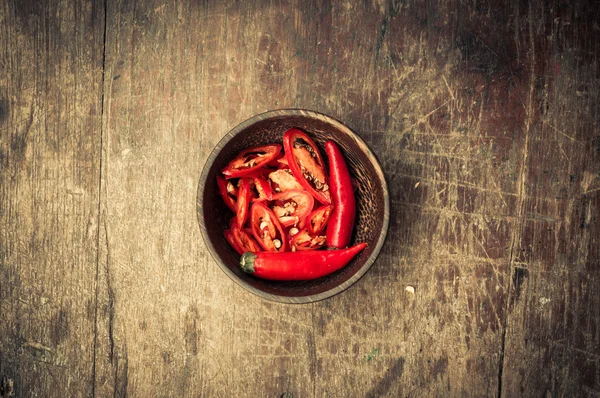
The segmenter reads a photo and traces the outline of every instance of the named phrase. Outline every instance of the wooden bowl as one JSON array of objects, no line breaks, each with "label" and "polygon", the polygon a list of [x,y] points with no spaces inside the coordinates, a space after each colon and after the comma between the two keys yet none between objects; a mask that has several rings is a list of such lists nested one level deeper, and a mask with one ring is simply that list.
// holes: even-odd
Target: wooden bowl
[{"label": "wooden bowl", "polygon": [[[383,172],[376,158],[361,138],[341,122],[317,112],[294,109],[272,111],[257,115],[241,123],[224,136],[208,157],[199,181],[196,204],[198,220],[203,238],[212,256],[220,268],[239,285],[260,296],[270,300],[291,303],[306,303],[328,298],[346,289],[364,275],[374,262],[384,242],[389,222],[389,195]],[[351,244],[365,241],[369,245],[344,268],[332,274],[315,280],[286,282],[264,280],[245,273],[239,267],[239,256],[229,245],[222,235],[233,215],[223,202],[219,194],[216,177],[220,172],[241,150],[250,146],[282,142],[284,132],[292,126],[304,130],[318,145],[325,161],[327,161],[323,145],[327,140],[332,139],[339,145],[345,157],[352,176],[359,185],[356,192],[357,214]]]}]

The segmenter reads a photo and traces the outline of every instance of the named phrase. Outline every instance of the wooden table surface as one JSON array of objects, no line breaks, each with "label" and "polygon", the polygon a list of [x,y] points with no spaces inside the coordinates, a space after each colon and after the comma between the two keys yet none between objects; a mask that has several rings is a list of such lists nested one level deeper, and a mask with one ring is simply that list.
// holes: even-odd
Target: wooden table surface
[{"label": "wooden table surface", "polygon": [[[599,397],[600,393],[600,17],[595,1],[329,1],[325,0],[233,1],[179,1],[1,0],[0,5],[0,397],[405,397]],[[371,270],[357,284],[331,299],[304,305],[280,304],[263,300],[233,283],[216,265],[202,241],[195,210],[197,182],[208,154],[229,129],[257,113],[280,108],[303,108],[319,111],[344,121],[366,141],[382,163],[390,187],[391,217],[387,242]]]}]

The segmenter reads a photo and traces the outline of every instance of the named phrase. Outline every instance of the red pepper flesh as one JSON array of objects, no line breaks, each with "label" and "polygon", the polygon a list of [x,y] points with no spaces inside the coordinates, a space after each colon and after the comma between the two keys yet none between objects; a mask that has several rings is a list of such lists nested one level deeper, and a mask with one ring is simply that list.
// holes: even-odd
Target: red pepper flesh
[{"label": "red pepper flesh", "polygon": [[276,192],[281,192],[292,189],[299,190],[303,190],[304,188],[296,179],[293,175],[290,170],[286,168],[287,169],[279,169],[275,171],[270,173],[268,177],[273,183]]},{"label": "red pepper flesh", "polygon": [[[230,223],[230,228],[231,238],[233,241],[232,247],[241,254],[245,252],[258,252],[262,251],[260,247],[244,229],[239,227],[237,224],[236,218],[233,218]],[[230,237],[229,239],[225,234],[226,239],[229,241]]]},{"label": "red pepper flesh", "polygon": [[284,150],[291,172],[304,189],[313,195],[317,200],[323,204],[331,204],[331,196],[328,189],[328,180],[325,166],[317,145],[303,131],[293,128],[286,131],[283,138]]},{"label": "red pepper flesh", "polygon": [[245,176],[247,176],[265,166],[278,156],[281,150],[281,145],[277,144],[271,144],[248,148],[240,152],[222,171],[227,179]]},{"label": "red pepper flesh", "polygon": [[303,220],[311,211],[314,205],[314,200],[312,195],[305,191],[301,190],[288,190],[272,196],[274,202],[271,208],[283,227],[294,225]]},{"label": "red pepper flesh", "polygon": [[217,176],[216,178],[219,189],[219,192],[222,198],[225,203],[234,213],[237,212],[237,206],[236,202],[229,194],[227,190],[227,186],[228,182],[222,177],[221,176]]},{"label": "red pepper flesh", "polygon": [[264,279],[275,280],[309,280],[318,278],[332,273],[344,267],[360,252],[368,245],[363,242],[346,249],[334,250],[323,250],[296,252],[274,253],[268,252],[254,253],[248,252],[243,254],[240,261],[241,269],[245,272]]},{"label": "red pepper flesh", "polygon": [[251,193],[250,180],[247,178],[240,178],[240,185],[237,203],[237,210],[236,215],[237,219],[237,223],[240,228],[243,228],[248,216],[249,211],[249,205],[251,197]]},{"label": "red pepper flesh", "polygon": [[[276,215],[266,206],[261,202],[254,202],[250,211],[250,225],[254,236],[256,240],[265,251],[276,252],[284,252],[287,248],[286,236],[280,223]],[[277,247],[275,240],[279,240],[281,246]]]},{"label": "red pepper flesh", "polygon": [[245,250],[239,245],[230,229],[224,231],[224,236],[229,244],[233,247],[236,252],[241,255],[244,254]]},{"label": "red pepper flesh", "polygon": [[253,201],[260,200],[272,200],[273,193],[272,189],[268,180],[262,177],[254,177],[253,180],[256,190],[258,194],[258,197],[254,198],[253,197]]},{"label": "red pepper flesh", "polygon": [[356,210],[356,205],[352,181],[343,155],[337,144],[332,141],[325,142],[325,150],[329,160],[330,188],[333,201],[334,207],[327,226],[326,237],[327,235],[327,246],[335,248],[343,248],[349,245],[353,229]]},{"label": "red pepper flesh", "polygon": [[307,229],[303,229],[297,233],[291,238],[289,243],[291,251],[296,251],[315,250],[319,249],[325,245],[326,241],[326,236],[314,236],[308,233]]},{"label": "red pepper flesh", "polygon": [[333,205],[326,205],[328,206],[323,206],[314,211],[307,216],[304,224],[305,224],[308,231],[310,235],[316,235],[320,233],[326,226],[331,215],[333,209]]}]

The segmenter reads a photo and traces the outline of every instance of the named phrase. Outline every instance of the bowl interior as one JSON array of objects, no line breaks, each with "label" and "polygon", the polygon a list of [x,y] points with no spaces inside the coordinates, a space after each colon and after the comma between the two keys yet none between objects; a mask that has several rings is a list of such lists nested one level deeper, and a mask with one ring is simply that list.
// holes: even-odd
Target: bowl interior
[{"label": "bowl interior", "polygon": [[[373,262],[385,238],[389,211],[387,187],[378,162],[360,138],[340,122],[318,113],[292,110],[284,110],[258,115],[237,126],[225,136],[213,151],[206,164],[199,184],[197,206],[199,222],[205,241],[212,255],[223,270],[238,283],[257,294],[276,301],[293,302],[308,302],[328,297],[343,290],[360,278]],[[222,168],[242,150],[250,146],[282,142],[283,132],[292,127],[301,128],[316,142],[325,161],[324,143],[330,139],[338,144],[346,158],[350,173],[357,183],[356,197],[357,211],[352,243],[367,242],[369,246],[344,268],[330,275],[311,281],[277,282],[259,279],[241,271],[238,265],[240,256],[230,247],[222,235],[234,215],[223,202],[219,194],[216,178]]]}]

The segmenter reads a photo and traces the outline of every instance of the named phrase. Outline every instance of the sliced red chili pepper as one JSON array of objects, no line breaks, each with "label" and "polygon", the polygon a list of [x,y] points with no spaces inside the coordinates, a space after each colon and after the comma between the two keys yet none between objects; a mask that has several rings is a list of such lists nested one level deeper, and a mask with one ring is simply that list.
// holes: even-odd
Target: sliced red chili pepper
[{"label": "sliced red chili pepper", "polygon": [[247,219],[251,195],[250,178],[241,178],[237,203],[237,211],[236,215],[237,219],[237,222],[240,227],[243,227]]},{"label": "sliced red chili pepper", "polygon": [[326,169],[318,148],[314,142],[302,131],[298,129],[293,128],[285,131],[283,141],[285,154],[289,164],[291,171],[301,185],[309,192],[320,202],[324,204],[331,204],[331,197],[329,192],[328,179]]},{"label": "sliced red chili pepper", "polygon": [[325,142],[325,149],[329,160],[331,192],[333,199],[334,208],[327,226],[327,243],[329,247],[340,248],[348,247],[351,238],[356,210],[356,206],[354,192],[352,185],[352,181],[346,163],[339,147],[332,141]]},{"label": "sliced red chili pepper", "polygon": [[289,164],[286,157],[285,156],[278,159],[277,160],[278,164],[277,167],[280,168],[285,168],[285,169],[289,168]]},{"label": "sliced red chili pepper", "polygon": [[273,183],[275,192],[283,192],[289,190],[303,190],[304,188],[293,175],[289,168],[284,169],[280,169],[276,171],[270,173],[268,177]]},{"label": "sliced red chili pepper", "polygon": [[[231,236],[234,242],[233,246],[239,253],[238,249],[242,251],[242,253],[247,252],[260,252],[262,251],[260,247],[248,233],[242,228],[238,226],[235,216],[230,223],[230,228]],[[230,240],[225,236],[228,241]]]},{"label": "sliced red chili pepper", "polygon": [[234,249],[238,254],[242,255],[242,254],[247,251],[243,249],[238,243],[233,235],[233,233],[229,229],[224,231],[224,235],[227,241]]},{"label": "sliced red chili pepper", "polygon": [[327,224],[333,209],[333,205],[328,205],[326,206],[322,206],[315,210],[306,217],[304,225],[306,225],[309,234],[313,235],[317,235],[324,229]]},{"label": "sliced red chili pepper", "polygon": [[248,148],[240,152],[222,171],[227,179],[232,178],[246,176],[266,165],[278,156],[281,151],[281,145],[277,144],[268,144],[270,145],[265,145]]},{"label": "sliced red chili pepper", "polygon": [[274,213],[262,202],[253,202],[250,213],[250,222],[252,231],[255,238],[265,251],[280,252],[286,251],[287,247],[286,236],[280,223]]},{"label": "sliced red chili pepper", "polygon": [[314,199],[308,192],[299,190],[289,190],[277,194],[273,196],[272,210],[279,220],[281,225],[285,227],[296,224],[305,218],[311,211],[314,205]]},{"label": "sliced red chili pepper", "polygon": [[282,153],[279,155],[274,159],[270,161],[267,165],[267,167],[277,168],[280,166],[282,159],[285,160],[285,154]]},{"label": "sliced red chili pepper", "polygon": [[262,251],[258,244],[254,240],[254,239],[243,230],[238,228],[238,229],[231,231],[237,243],[240,245],[244,252],[252,252],[257,253]]},{"label": "sliced red chili pepper", "polygon": [[360,243],[347,249],[333,250],[326,250],[295,252],[279,253],[244,253],[241,258],[240,265],[243,271],[261,278],[273,280],[306,280],[315,279],[332,273],[344,267],[359,253],[367,246],[366,243]]},{"label": "sliced red chili pepper", "polygon": [[226,181],[222,176],[216,176],[219,192],[222,198],[225,203],[233,212],[237,212],[237,206],[236,202],[233,198],[228,190],[228,185],[231,182]]},{"label": "sliced red chili pepper", "polygon": [[290,247],[291,251],[295,251],[314,250],[321,248],[325,245],[326,241],[326,236],[312,236],[306,229],[302,229],[302,230],[295,234],[290,240]]},{"label": "sliced red chili pepper", "polygon": [[254,186],[258,195],[252,201],[261,200],[272,200],[273,196],[273,192],[268,179],[261,177],[253,177]]}]

